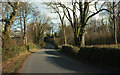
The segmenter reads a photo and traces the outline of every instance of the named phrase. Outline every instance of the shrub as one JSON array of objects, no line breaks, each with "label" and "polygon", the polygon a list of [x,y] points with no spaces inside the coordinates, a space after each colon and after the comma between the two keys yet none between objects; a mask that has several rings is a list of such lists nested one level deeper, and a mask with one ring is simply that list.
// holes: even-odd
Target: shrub
[{"label": "shrub", "polygon": [[120,65],[119,62],[120,64],[120,49],[112,48],[110,48],[106,47],[108,48],[94,47],[82,47],[79,49],[78,47],[68,46],[62,46],[61,50],[59,51],[69,56],[74,57],[80,60],[82,60],[96,64],[97,64],[109,67],[111,68],[112,67],[118,67],[119,69]]},{"label": "shrub", "polygon": [[26,51],[27,50],[25,46],[12,46],[8,49],[10,50],[2,50],[2,60],[4,61],[15,56],[20,54],[21,53]]},{"label": "shrub", "polygon": [[76,55],[76,54],[79,50],[79,48],[78,47],[68,46],[62,46],[62,50],[61,48],[60,52],[70,55],[74,55],[72,56]]},{"label": "shrub", "polygon": [[81,59],[91,61],[96,63],[109,65],[112,66],[119,66],[120,68],[120,63],[119,65],[120,61],[120,50],[119,49],[109,48],[105,48],[91,47],[82,47],[81,49],[80,47],[79,53],[78,51],[77,56]]}]

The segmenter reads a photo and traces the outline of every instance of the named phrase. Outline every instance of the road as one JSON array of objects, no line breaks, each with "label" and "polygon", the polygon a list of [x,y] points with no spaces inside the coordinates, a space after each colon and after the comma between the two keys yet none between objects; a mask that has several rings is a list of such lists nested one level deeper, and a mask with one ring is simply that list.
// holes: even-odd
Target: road
[{"label": "road", "polygon": [[88,64],[78,61],[74,59],[61,54],[62,53],[60,53],[53,49],[41,49],[31,55],[26,63],[22,72],[23,73],[110,73],[110,71],[106,71],[101,69],[99,69]]}]

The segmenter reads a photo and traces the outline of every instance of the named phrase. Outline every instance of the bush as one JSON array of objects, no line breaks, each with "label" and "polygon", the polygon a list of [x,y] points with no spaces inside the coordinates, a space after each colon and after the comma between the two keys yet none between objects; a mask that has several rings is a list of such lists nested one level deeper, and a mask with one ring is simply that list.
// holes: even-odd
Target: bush
[{"label": "bush", "polygon": [[58,38],[49,37],[45,37],[45,42],[50,43],[56,48],[54,49],[58,49]]},{"label": "bush", "polygon": [[110,68],[114,67],[115,69],[116,67],[119,68],[120,66],[119,62],[120,64],[120,49],[111,48],[107,48],[93,47],[82,47],[79,49],[78,47],[68,46],[62,46],[61,50],[59,51],[69,56],[77,58],[79,60],[81,60],[89,62],[96,64],[102,65]]},{"label": "bush", "polygon": [[4,61],[15,56],[20,54],[21,52],[25,52],[27,50],[25,46],[14,46],[16,47],[12,46],[8,49],[10,50],[2,50],[2,60]]},{"label": "bush", "polygon": [[28,46],[30,50],[31,49],[32,49],[36,47],[35,45],[26,45],[26,50]]},{"label": "bush", "polygon": [[62,49],[59,51],[68,55],[74,55],[72,56],[76,55],[76,54],[79,50],[79,48],[78,47],[68,46],[62,46]]},{"label": "bush", "polygon": [[112,66],[119,66],[120,68],[120,63],[119,65],[120,61],[120,50],[119,49],[109,48],[104,48],[90,47],[82,47],[81,49],[80,47],[79,53],[78,51],[77,56],[81,59],[87,60],[90,61],[101,64],[104,64]]}]

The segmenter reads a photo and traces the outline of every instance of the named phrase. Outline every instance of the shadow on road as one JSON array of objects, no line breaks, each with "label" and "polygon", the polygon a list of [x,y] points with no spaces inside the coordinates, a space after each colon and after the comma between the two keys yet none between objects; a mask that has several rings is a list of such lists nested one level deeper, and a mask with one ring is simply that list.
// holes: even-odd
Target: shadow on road
[{"label": "shadow on road", "polygon": [[55,48],[53,44],[45,42],[46,45],[42,48],[46,49],[54,49]]},{"label": "shadow on road", "polygon": [[52,55],[60,56],[61,52],[60,54],[58,51],[43,51],[47,54]]},{"label": "shadow on road", "polygon": [[57,51],[43,51],[47,54],[52,55],[54,56],[46,56],[46,61],[50,62],[52,64],[56,65],[57,67],[61,67],[61,68],[69,70],[80,73],[82,72],[83,73],[110,73],[110,71],[107,71],[99,69],[89,64],[86,64],[80,61],[78,61],[76,60],[63,55],[60,55],[62,54]]},{"label": "shadow on road", "polygon": [[107,71],[103,69],[99,69],[89,64],[87,64],[81,61],[78,61],[74,59],[64,55],[53,49],[42,49],[38,50],[39,51],[33,53],[33,55],[32,55],[30,60],[29,61],[28,66],[27,64],[27,69],[25,71],[38,73],[41,72],[45,72],[46,74],[46,70],[48,74],[50,72],[55,73],[53,72],[58,73],[112,73],[109,71]]},{"label": "shadow on road", "polygon": [[34,52],[32,53],[36,55],[34,56],[41,57],[41,61],[42,60],[40,63],[43,61],[44,61],[45,66],[53,65],[55,66],[52,66],[52,69],[56,69],[56,68],[61,71],[63,71],[63,73],[67,71],[67,72],[71,72],[75,73],[73,72],[77,73],[75,72],[80,73],[112,73],[112,72],[104,70],[105,69],[101,69],[89,64],[87,64],[81,61],[78,61],[72,58],[65,56],[57,51],[55,50],[54,49],[53,45],[49,43],[46,43],[46,46],[42,49],[38,50],[40,51]]}]

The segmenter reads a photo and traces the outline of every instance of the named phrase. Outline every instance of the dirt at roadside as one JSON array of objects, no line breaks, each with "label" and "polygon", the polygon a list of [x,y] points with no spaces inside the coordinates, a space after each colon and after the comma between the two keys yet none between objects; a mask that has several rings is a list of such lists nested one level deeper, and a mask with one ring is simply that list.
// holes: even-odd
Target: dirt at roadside
[{"label": "dirt at roadside", "polygon": [[[21,73],[22,69],[24,68],[24,65],[30,55],[37,50],[35,49],[34,51],[31,52],[27,52],[27,51],[24,53],[19,54],[18,56],[15,56],[15,57],[11,58],[6,61],[4,61],[2,62],[2,73],[10,72],[9,71],[12,67],[15,66],[15,64],[19,63],[17,67],[15,67],[15,69],[13,69],[10,73],[12,72],[12,73]],[[20,62],[20,63],[19,63]]]},{"label": "dirt at roadside", "polygon": [[28,57],[29,53],[27,52],[24,53],[9,59],[7,61],[3,61],[2,64],[2,72],[5,73],[9,71],[11,67],[13,67],[20,59],[21,61],[26,58],[27,55]]},{"label": "dirt at roadside", "polygon": [[24,57],[22,62],[20,64],[13,72],[16,73],[21,73],[21,72],[24,67],[25,63],[28,59],[31,54],[32,53],[28,54]]}]

